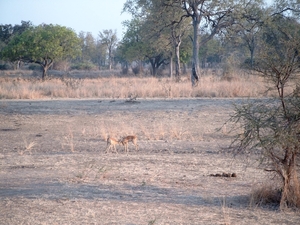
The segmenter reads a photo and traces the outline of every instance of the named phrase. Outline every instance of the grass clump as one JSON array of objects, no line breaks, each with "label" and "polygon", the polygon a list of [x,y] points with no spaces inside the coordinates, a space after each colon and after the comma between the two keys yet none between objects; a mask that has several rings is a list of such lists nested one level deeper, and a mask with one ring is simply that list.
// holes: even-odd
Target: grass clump
[{"label": "grass clump", "polygon": [[252,190],[250,197],[250,206],[264,206],[269,205],[278,206],[279,208],[281,197],[281,190],[270,185],[263,185],[259,187]]}]

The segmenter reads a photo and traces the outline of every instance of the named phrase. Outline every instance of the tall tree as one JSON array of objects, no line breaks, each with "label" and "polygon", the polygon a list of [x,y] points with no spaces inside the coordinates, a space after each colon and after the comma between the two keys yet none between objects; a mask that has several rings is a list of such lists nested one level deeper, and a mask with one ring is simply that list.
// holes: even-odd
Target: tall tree
[{"label": "tall tree", "polygon": [[103,32],[99,32],[99,39],[100,43],[106,46],[108,55],[109,65],[109,70],[113,69],[112,68],[113,60],[113,51],[117,46],[118,40],[117,36],[116,31],[112,31],[111,29],[109,30],[103,30]]},{"label": "tall tree", "polygon": [[149,15],[145,20],[143,24],[142,23],[141,34],[145,51],[144,53],[146,58],[150,63],[152,68],[152,75],[156,76],[159,68],[163,65],[170,63],[170,52],[172,55],[172,47],[170,41],[170,35],[168,31],[166,30],[162,30],[161,32],[157,32],[157,31],[153,25],[151,16]]},{"label": "tall tree", "polygon": [[[198,84],[199,78],[199,59],[198,55],[200,44],[199,35],[201,31],[209,30],[209,34],[206,38],[201,40],[201,44],[205,43],[209,40],[222,29],[226,27],[231,25],[233,22],[232,14],[234,10],[235,4],[235,0],[217,0],[213,1],[209,0],[182,0],[182,8],[185,12],[185,16],[192,18],[193,32],[193,36],[192,40],[193,42],[193,51],[192,70],[191,79],[193,87]],[[202,27],[200,30],[200,25]]]},{"label": "tall tree", "polygon": [[134,66],[134,70],[135,69],[137,73],[142,70],[142,62],[144,61],[145,57],[145,45],[142,38],[141,29],[143,21],[139,18],[133,18],[132,20],[128,21],[124,21],[123,24],[127,29],[121,42],[119,46],[118,45],[119,58],[122,58],[123,62],[123,69],[125,66],[125,70],[128,70],[128,66],[133,62]]},{"label": "tall tree", "polygon": [[[141,21],[140,25],[140,35],[143,45],[144,53],[144,57],[150,62],[152,69],[152,74],[156,76],[158,68],[162,65],[169,62],[171,66],[172,60],[173,50],[172,48],[171,23],[170,19],[174,20],[174,14],[167,13],[167,11],[171,12],[173,9],[165,7],[164,2],[166,1],[156,0],[128,0],[124,5],[124,11],[131,13],[134,19]],[[173,12],[176,11],[174,7]]]},{"label": "tall tree", "polygon": [[250,53],[250,58],[249,63],[252,68],[254,61],[254,54],[257,47],[261,38],[260,35],[264,22],[269,14],[265,8],[264,0],[256,0],[250,1],[246,0],[242,0],[239,9],[235,11],[234,16],[235,14],[235,23],[227,29],[226,35],[229,42],[234,43],[241,45],[246,45],[246,46]]},{"label": "tall tree", "polygon": [[36,63],[42,66],[43,72],[42,79],[44,80],[47,74],[48,69],[52,65],[55,60],[64,59],[70,57],[75,57],[80,53],[80,49],[79,40],[75,32],[68,28],[57,25],[49,25],[43,24],[27,30],[20,35],[16,35],[8,44],[3,50],[2,58],[12,61],[22,60],[21,61]]},{"label": "tall tree", "polygon": [[97,48],[97,44],[95,39],[92,34],[93,33],[87,32],[88,33],[82,32],[80,32],[78,36],[79,36],[81,48],[82,50],[82,54],[81,56],[83,61],[90,61],[94,63],[97,63],[97,58],[96,54]]},{"label": "tall tree", "polygon": [[152,5],[151,12],[147,18],[147,24],[149,20],[154,34],[159,34],[163,32],[166,33],[166,40],[164,48],[167,48],[169,45],[173,47],[170,51],[171,58],[170,61],[170,66],[172,69],[172,61],[173,51],[175,54],[175,72],[176,80],[179,81],[181,72],[180,59],[180,47],[182,40],[188,32],[190,28],[191,21],[185,17],[182,16],[182,11],[181,7],[180,2],[175,2],[171,5],[169,0],[159,1],[152,0]]}]

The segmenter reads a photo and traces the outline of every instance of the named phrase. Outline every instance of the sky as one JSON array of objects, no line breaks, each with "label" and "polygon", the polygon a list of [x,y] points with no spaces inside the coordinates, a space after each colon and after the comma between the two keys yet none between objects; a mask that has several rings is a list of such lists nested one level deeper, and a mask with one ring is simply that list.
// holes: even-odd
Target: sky
[{"label": "sky", "polygon": [[0,16],[0,24],[9,24],[13,25],[17,24],[21,24],[21,21],[31,21],[35,25],[39,25],[43,23],[47,24],[51,23],[57,25],[65,26],[74,30],[77,34],[82,31],[85,32],[91,32],[96,39],[99,33],[99,32],[108,29],[116,30],[118,38],[121,39],[125,30],[122,25],[122,22],[131,18],[131,16],[127,13],[123,13],[121,14],[123,6],[126,0],[0,0],[0,7],[1,11]]},{"label": "sky", "polygon": [[[17,24],[21,24],[21,21],[31,21],[35,25],[39,25],[43,23],[50,24],[50,23],[68,27],[73,29],[78,35],[81,31],[86,32],[91,32],[96,39],[99,33],[99,32],[108,29],[116,30],[119,40],[121,40],[125,31],[122,25],[123,21],[131,19],[130,14],[126,13],[121,14],[123,6],[126,0],[0,0],[0,7],[1,11],[0,16],[0,24],[9,24],[13,25]],[[268,3],[273,2],[273,0],[267,0]]]}]

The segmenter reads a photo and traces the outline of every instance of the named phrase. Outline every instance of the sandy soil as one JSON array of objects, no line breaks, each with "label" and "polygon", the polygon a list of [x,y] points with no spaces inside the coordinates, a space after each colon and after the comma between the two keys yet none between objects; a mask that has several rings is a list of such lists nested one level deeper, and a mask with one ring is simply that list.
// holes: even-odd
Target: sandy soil
[{"label": "sandy soil", "polygon": [[[242,99],[203,99],[141,100],[130,102],[123,100],[98,100],[56,100],[28,101],[4,100],[0,102],[0,224],[188,224],[299,224],[300,218],[299,212],[290,211],[282,212],[272,206],[258,207],[250,206],[249,197],[252,189],[264,183],[270,177],[257,167],[254,159],[248,163],[241,157],[233,159],[231,154],[219,150],[230,143],[229,124],[216,132],[228,119],[233,109],[232,103],[243,103]],[[105,140],[109,135],[117,138],[134,133],[138,136],[139,152],[134,151],[134,145],[129,145],[130,154],[124,154],[122,146],[117,146],[118,153],[105,153],[106,144]],[[209,174],[224,173],[237,173],[235,178],[214,177]]]}]

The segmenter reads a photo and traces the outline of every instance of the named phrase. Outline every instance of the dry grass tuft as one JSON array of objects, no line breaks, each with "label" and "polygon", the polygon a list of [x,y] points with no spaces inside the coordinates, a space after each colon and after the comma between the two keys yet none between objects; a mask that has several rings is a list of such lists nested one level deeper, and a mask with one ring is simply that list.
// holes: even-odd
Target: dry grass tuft
[{"label": "dry grass tuft", "polygon": [[270,204],[279,206],[281,197],[281,192],[278,188],[274,188],[274,186],[268,185],[262,185],[262,186],[253,190],[252,191],[250,197],[250,206],[255,206],[270,205]]},{"label": "dry grass tuft", "polygon": [[63,140],[62,147],[67,146],[68,146],[71,152],[74,153],[75,151],[74,135],[72,130],[69,126],[69,130],[68,128],[69,131],[68,134],[64,136]]},{"label": "dry grass tuft", "polygon": [[230,225],[231,223],[231,221],[228,208],[226,203],[226,199],[227,198],[223,197],[223,200],[221,204],[223,218],[224,220],[224,225]]},{"label": "dry grass tuft", "polygon": [[26,139],[24,137],[23,140],[25,148],[24,149],[26,150],[19,151],[19,154],[22,155],[26,152],[28,151],[30,155],[31,153],[32,155],[32,149],[35,145],[36,147],[36,142],[33,141],[28,143]]}]

